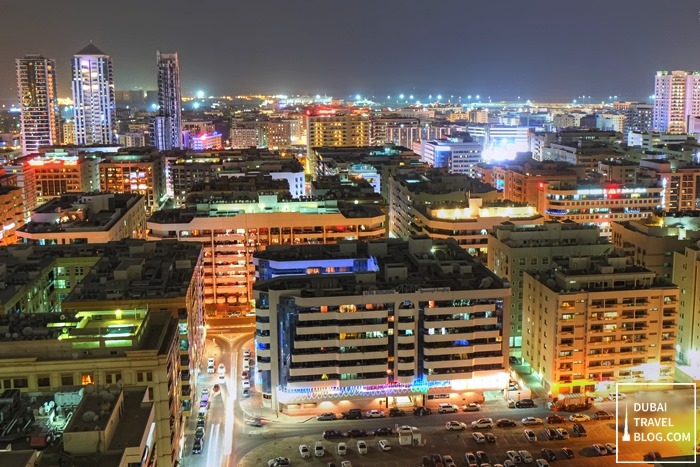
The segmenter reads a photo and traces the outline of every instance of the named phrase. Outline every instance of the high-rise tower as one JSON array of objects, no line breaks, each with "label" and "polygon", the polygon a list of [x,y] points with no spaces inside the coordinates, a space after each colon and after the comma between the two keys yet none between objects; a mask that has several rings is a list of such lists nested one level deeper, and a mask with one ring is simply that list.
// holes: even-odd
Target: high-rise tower
[{"label": "high-rise tower", "polygon": [[690,117],[700,116],[700,72],[676,71],[669,72],[665,71],[658,71],[655,80],[653,118],[653,126],[655,130],[663,133],[682,134],[688,132],[688,122]]},{"label": "high-rise tower", "polygon": [[162,151],[182,148],[181,107],[181,95],[179,62],[177,53],[168,54],[157,51],[158,81],[158,101],[159,107],[154,124],[154,135],[157,148]]},{"label": "high-rise tower", "polygon": [[38,55],[28,55],[16,61],[17,83],[19,102],[21,114],[21,134],[23,154],[36,153],[41,146],[59,144],[59,115],[56,92],[55,61]]},{"label": "high-rise tower", "polygon": [[115,122],[115,92],[113,78],[112,58],[91,43],[74,55],[72,65],[72,90],[74,103],[75,131],[75,143],[79,145],[106,144],[112,144],[115,140],[114,126]]}]

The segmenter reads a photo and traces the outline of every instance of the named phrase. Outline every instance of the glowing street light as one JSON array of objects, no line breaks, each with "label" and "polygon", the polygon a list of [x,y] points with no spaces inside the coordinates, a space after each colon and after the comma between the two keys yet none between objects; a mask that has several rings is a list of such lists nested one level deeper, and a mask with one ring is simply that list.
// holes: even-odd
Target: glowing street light
[{"label": "glowing street light", "polygon": [[437,99],[438,101],[442,99],[442,96],[441,95],[437,95]]},{"label": "glowing street light", "polygon": [[201,99],[205,97],[205,95],[204,91],[200,90],[199,89],[196,93],[196,97],[199,99]]},{"label": "glowing street light", "polygon": [[415,97],[411,94],[409,97],[410,100],[413,100],[414,98]]},{"label": "glowing street light", "polygon": [[404,93],[400,94],[399,98],[402,99],[404,99],[404,94],[402,94]]}]

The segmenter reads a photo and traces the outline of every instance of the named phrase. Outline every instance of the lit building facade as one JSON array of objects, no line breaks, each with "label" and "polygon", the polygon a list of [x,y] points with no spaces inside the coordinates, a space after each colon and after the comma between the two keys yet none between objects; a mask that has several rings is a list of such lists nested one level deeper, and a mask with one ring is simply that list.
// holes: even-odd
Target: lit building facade
[{"label": "lit building facade", "polygon": [[302,124],[300,120],[296,119],[271,119],[267,124],[267,147],[273,150],[280,149],[286,149],[301,142],[302,138]]},{"label": "lit building facade", "polygon": [[[308,115],[306,120],[307,136],[307,156],[309,167],[315,167],[317,163],[312,148],[333,146],[340,147],[361,147],[370,145],[371,123],[368,116],[349,114],[347,115]],[[315,180],[317,173],[308,172]]]},{"label": "lit building facade", "polygon": [[8,175],[14,175],[16,178],[16,185],[22,189],[23,218],[25,222],[29,222],[31,216],[31,212],[36,208],[37,204],[36,175],[34,168],[29,162],[29,158],[20,158],[9,162],[2,166]]},{"label": "lit building facade", "polygon": [[158,86],[158,109],[154,124],[154,132],[155,146],[161,151],[182,148],[181,99],[180,72],[178,53],[162,53],[157,50]]},{"label": "lit building facade", "polygon": [[[393,239],[370,242],[347,242],[314,252],[301,246],[298,258],[289,257],[296,249],[264,256],[267,266],[305,270],[307,275],[282,275],[256,283],[254,288],[257,319],[256,354],[259,383],[264,402],[283,412],[296,413],[328,406],[348,407],[347,403],[364,408],[395,405],[423,405],[429,400],[439,398],[441,402],[481,401],[484,391],[502,389],[506,383],[503,330],[507,328],[507,317],[502,311],[509,306],[510,288],[451,240],[440,241],[415,236],[407,241]],[[354,258],[353,263],[341,262],[344,258]],[[339,259],[337,266],[326,259]]]},{"label": "lit building facade", "polygon": [[679,212],[694,211],[700,209],[700,165],[690,164],[679,161],[670,162],[666,160],[641,160],[639,164],[639,177],[651,179],[663,187],[661,206],[665,212]]},{"label": "lit building facade", "polygon": [[526,272],[524,276],[523,344],[522,356],[539,378],[545,390],[552,395],[567,393],[616,393],[616,383],[634,383],[643,388],[647,382],[670,383],[674,382],[676,344],[678,329],[678,308],[679,288],[669,282],[659,282],[654,273],[644,268],[631,265],[628,257],[556,257],[549,272]]},{"label": "lit building facade", "polygon": [[24,213],[22,192],[22,188],[15,186],[0,186],[0,246],[5,246],[18,242],[16,231],[24,225]]},{"label": "lit building facade", "polygon": [[115,142],[115,92],[111,57],[103,52],[91,43],[74,55],[72,63],[72,84],[75,136],[75,143],[80,145],[109,144]]},{"label": "lit building facade", "polygon": [[653,129],[661,133],[683,134],[688,132],[687,124],[689,117],[700,116],[700,72],[676,71],[658,71],[655,77],[653,117]]},{"label": "lit building facade", "polygon": [[392,144],[407,147],[411,147],[413,141],[420,138],[420,120],[413,118],[387,117],[371,117],[371,139],[370,144],[373,146],[378,146],[386,144]]},{"label": "lit building facade", "polygon": [[611,235],[611,222],[643,219],[662,207],[663,188],[658,184],[652,184],[644,185],[640,184],[628,185],[613,184],[597,185],[570,185],[565,183],[553,182],[548,184],[541,184],[538,211],[544,215],[546,220],[571,220],[578,223],[594,223],[600,228],[603,236],[607,237]]},{"label": "lit building facade", "polygon": [[116,193],[135,193],[144,196],[148,213],[157,210],[165,194],[165,180],[162,154],[156,154],[134,155],[126,154],[106,155],[99,164],[100,190]]},{"label": "lit building facade", "polygon": [[31,221],[20,228],[17,234],[23,242],[44,245],[79,244],[84,243],[105,243],[126,238],[144,238],[146,222],[146,208],[143,196],[136,194],[119,194],[99,193],[75,193],[65,194],[46,203],[35,210],[32,214]]},{"label": "lit building facade", "polygon": [[678,323],[678,340],[677,355],[678,371],[677,376],[679,381],[694,382],[700,379],[700,308],[698,304],[700,300],[700,248],[696,245],[692,245],[679,252],[673,252],[673,281],[680,289],[680,300],[679,309],[680,317]]},{"label": "lit building facade", "polygon": [[59,144],[59,124],[60,116],[58,107],[55,71],[56,67],[54,60],[45,58],[39,55],[28,55],[23,58],[16,60],[17,86],[19,97],[20,114],[23,155],[37,152],[40,147]]},{"label": "lit building facade", "polygon": [[551,268],[555,257],[597,256],[612,252],[612,247],[605,239],[601,238],[599,229],[593,225],[584,225],[571,222],[547,222],[542,225],[518,225],[508,224],[495,226],[488,236],[488,248],[487,265],[496,275],[509,281],[512,289],[512,296],[510,304],[510,321],[509,344],[512,350],[516,350],[522,346],[522,331],[524,299],[524,272],[529,271],[543,271]]},{"label": "lit building facade", "polygon": [[152,240],[175,239],[185,242],[196,241],[204,244],[204,297],[207,311],[222,313],[233,311],[248,312],[250,308],[251,292],[255,277],[252,257],[255,252],[264,250],[268,245],[333,243],[345,239],[377,239],[385,236],[385,214],[379,207],[360,205],[343,206],[334,200],[283,200],[276,194],[259,194],[256,199],[229,191],[225,192],[203,192],[192,195],[185,204],[193,209],[157,211],[147,222],[147,239]]},{"label": "lit building facade", "polygon": [[625,141],[628,141],[628,135],[631,131],[640,132],[646,132],[653,129],[653,104],[635,102],[629,105],[625,111],[625,115],[623,135]]},{"label": "lit building facade", "polygon": [[443,167],[448,169],[449,173],[459,173],[474,177],[475,173],[475,166],[481,162],[482,152],[482,146],[480,143],[460,141],[453,139],[447,139],[445,140],[432,140],[424,142],[421,146],[421,160],[434,167],[439,168]]},{"label": "lit building facade", "polygon": [[213,133],[207,133],[191,137],[190,142],[190,148],[195,151],[203,151],[211,149],[221,149],[223,146],[222,141],[222,137],[220,133],[215,132]]}]

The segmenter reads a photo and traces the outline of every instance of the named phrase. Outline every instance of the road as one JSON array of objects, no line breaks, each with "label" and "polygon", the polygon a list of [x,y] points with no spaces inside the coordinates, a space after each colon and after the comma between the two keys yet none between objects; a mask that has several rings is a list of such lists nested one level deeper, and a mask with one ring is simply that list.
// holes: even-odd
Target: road
[{"label": "road", "polygon": [[[540,457],[539,452],[544,446],[557,451],[559,462],[577,466],[615,465],[615,456],[597,456],[590,447],[594,443],[616,443],[614,421],[590,421],[584,423],[588,431],[588,437],[563,440],[545,440],[544,429],[547,425],[533,428],[539,439],[535,444],[525,441],[520,419],[527,416],[545,417],[553,413],[542,406],[529,409],[508,409],[502,401],[489,402],[477,413],[435,414],[424,417],[409,415],[404,417],[368,420],[320,422],[306,417],[284,417],[270,420],[264,419],[262,428],[245,424],[245,415],[239,404],[241,397],[240,376],[242,347],[252,348],[252,327],[247,323],[238,326],[225,325],[209,328],[207,355],[215,357],[216,365],[222,360],[227,367],[226,382],[222,386],[221,394],[211,398],[204,449],[203,454],[191,455],[195,419],[190,421],[182,465],[189,467],[266,465],[268,459],[278,456],[290,457],[295,465],[324,466],[333,459],[339,465],[340,458],[335,453],[338,441],[325,441],[326,455],[321,458],[301,459],[297,450],[300,444],[314,445],[325,429],[347,430],[360,427],[369,431],[382,426],[394,428],[398,425],[408,424],[420,428],[426,443],[418,448],[399,446],[395,435],[386,437],[392,444],[392,451],[388,453],[379,452],[376,438],[366,438],[371,451],[362,457],[357,453],[356,440],[346,440],[350,451],[346,457],[354,467],[363,466],[391,467],[418,465],[422,456],[434,453],[449,454],[462,466],[465,451],[484,450],[493,462],[503,462],[506,450],[528,449],[535,459]],[[480,417],[509,418],[518,421],[518,427],[483,430],[493,432],[497,439],[496,444],[478,445],[471,439],[471,429],[464,432],[447,432],[444,427],[446,421],[455,420],[468,423]],[[218,375],[207,375],[205,370],[200,376],[200,387],[211,387],[217,381]],[[681,454],[670,445],[655,445],[652,449],[662,452],[665,457]],[[675,391],[671,397],[687,399],[689,408],[694,404],[692,391]],[[575,450],[576,458],[565,462],[559,450],[565,446]],[[606,401],[596,404],[595,410],[615,411],[615,402]],[[639,459],[651,449],[642,445],[635,454]],[[571,433],[572,422],[567,421],[564,426]]]}]

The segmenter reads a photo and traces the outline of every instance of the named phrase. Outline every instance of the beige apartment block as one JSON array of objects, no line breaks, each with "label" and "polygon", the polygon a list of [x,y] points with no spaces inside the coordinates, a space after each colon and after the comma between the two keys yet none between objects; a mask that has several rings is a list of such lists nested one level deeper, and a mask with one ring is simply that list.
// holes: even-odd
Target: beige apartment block
[{"label": "beige apartment block", "polygon": [[647,382],[670,383],[674,381],[676,346],[678,327],[679,287],[657,278],[655,273],[643,267],[632,265],[629,258],[612,255],[601,257],[581,256],[555,259],[550,271],[526,272],[524,277],[523,358],[540,380],[544,388],[553,396],[566,393],[596,393],[602,395],[615,391],[615,383],[636,383],[642,386]]}]

